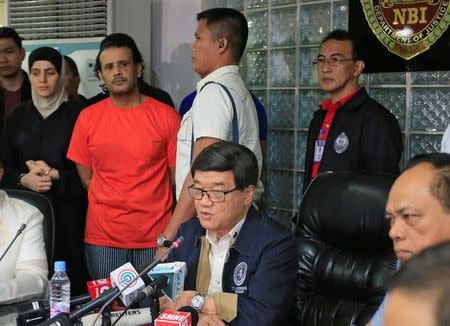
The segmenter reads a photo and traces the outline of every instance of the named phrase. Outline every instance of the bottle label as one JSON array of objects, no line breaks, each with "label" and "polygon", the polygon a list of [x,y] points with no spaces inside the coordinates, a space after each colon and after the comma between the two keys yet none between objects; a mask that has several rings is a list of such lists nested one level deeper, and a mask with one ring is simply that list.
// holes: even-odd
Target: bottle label
[{"label": "bottle label", "polygon": [[50,318],[51,318],[61,313],[70,313],[70,303],[55,303],[50,309]]}]

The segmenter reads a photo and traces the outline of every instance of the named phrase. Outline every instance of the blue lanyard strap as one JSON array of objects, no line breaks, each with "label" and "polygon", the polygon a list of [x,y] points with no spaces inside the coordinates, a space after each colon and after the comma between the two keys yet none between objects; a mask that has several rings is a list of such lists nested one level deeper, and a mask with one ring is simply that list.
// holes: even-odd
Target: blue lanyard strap
[{"label": "blue lanyard strap", "polygon": [[[217,84],[221,86],[228,96],[231,102],[233,111],[232,126],[232,141],[235,143],[239,144],[239,133],[237,115],[236,107],[235,102],[228,88],[222,84],[212,81],[210,81],[204,84],[200,90],[200,93],[206,85],[211,84]],[[192,163],[193,152],[194,146],[194,125],[192,122],[191,148],[190,159],[190,163]]]}]

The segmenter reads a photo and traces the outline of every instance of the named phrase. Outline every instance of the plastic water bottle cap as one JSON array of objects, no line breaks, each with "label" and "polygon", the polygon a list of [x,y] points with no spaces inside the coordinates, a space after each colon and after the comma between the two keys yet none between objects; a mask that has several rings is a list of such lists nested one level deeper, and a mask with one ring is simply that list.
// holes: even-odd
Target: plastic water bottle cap
[{"label": "plastic water bottle cap", "polygon": [[66,262],[64,261],[55,261],[54,264],[54,271],[57,272],[66,271]]}]

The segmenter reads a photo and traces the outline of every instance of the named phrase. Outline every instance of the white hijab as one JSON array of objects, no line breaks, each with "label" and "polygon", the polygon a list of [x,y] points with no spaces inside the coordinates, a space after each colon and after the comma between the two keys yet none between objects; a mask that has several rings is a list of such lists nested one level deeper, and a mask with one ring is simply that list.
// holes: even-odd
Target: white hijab
[{"label": "white hijab", "polygon": [[55,91],[53,95],[47,98],[44,98],[36,94],[32,86],[31,88],[32,98],[33,103],[41,115],[45,119],[58,109],[62,104],[68,100],[68,95],[65,89],[64,73],[65,67],[63,60],[61,66],[61,72],[57,74],[59,75],[55,88]]}]

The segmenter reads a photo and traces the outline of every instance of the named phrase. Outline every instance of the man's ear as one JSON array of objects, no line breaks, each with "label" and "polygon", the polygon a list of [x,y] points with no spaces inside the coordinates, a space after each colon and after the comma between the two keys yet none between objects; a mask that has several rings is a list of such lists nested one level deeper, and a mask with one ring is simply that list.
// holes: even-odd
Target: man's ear
[{"label": "man's ear", "polygon": [[4,171],[3,167],[0,167],[0,181],[1,181]]},{"label": "man's ear", "polygon": [[20,48],[20,56],[22,62],[25,58],[26,54],[26,53],[25,49],[23,48],[24,47]]},{"label": "man's ear", "polygon": [[137,72],[138,76],[136,77],[141,78],[143,75],[144,67],[142,63],[138,63],[137,66]]},{"label": "man's ear", "polygon": [[218,43],[218,48],[220,53],[224,52],[228,47],[228,40],[224,37],[220,37],[220,39],[219,37],[217,41]]},{"label": "man's ear", "polygon": [[244,196],[244,204],[245,206],[250,205],[252,204],[254,195],[256,189],[255,186],[251,185],[249,185],[243,190]]},{"label": "man's ear", "polygon": [[358,60],[356,61],[355,70],[353,74],[355,77],[359,77],[362,73],[365,67],[365,64],[363,60]]},{"label": "man's ear", "polygon": [[103,78],[101,70],[97,70],[97,75],[102,84],[105,84],[105,82]]}]

